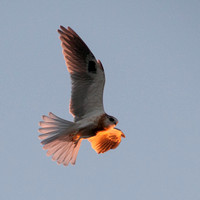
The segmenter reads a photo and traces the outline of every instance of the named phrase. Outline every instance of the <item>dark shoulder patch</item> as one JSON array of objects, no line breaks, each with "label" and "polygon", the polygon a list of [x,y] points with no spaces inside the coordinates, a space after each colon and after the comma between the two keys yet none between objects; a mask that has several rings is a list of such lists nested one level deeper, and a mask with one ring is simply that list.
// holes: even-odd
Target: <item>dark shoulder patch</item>
[{"label": "dark shoulder patch", "polygon": [[92,73],[96,73],[97,69],[96,68],[96,63],[93,61],[89,61],[88,66],[88,72]]}]

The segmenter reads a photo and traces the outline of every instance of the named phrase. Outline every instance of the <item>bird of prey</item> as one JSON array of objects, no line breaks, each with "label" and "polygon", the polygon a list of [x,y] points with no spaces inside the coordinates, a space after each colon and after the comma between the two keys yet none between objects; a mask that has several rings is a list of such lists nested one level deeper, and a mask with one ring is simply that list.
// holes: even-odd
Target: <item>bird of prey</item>
[{"label": "bird of prey", "polygon": [[66,29],[62,25],[58,31],[60,35],[61,44],[65,61],[70,75],[72,84],[70,106],[70,112],[74,118],[74,122],[63,119],[50,112],[47,116],[43,115],[42,118],[44,120],[39,122],[39,128],[41,143],[43,145],[43,149],[48,150],[46,155],[52,156],[52,160],[55,160],[59,164],[66,166],[70,163],[74,166],[77,156],[82,140],[86,139],[90,142],[92,147],[98,154],[103,153],[111,149],[115,149],[121,142],[121,137],[125,137],[124,133],[115,127],[119,121],[114,117],[109,115],[104,111],[103,100],[103,94],[105,79],[104,69],[100,61],[96,59],[94,55],[80,37],[69,27]]}]

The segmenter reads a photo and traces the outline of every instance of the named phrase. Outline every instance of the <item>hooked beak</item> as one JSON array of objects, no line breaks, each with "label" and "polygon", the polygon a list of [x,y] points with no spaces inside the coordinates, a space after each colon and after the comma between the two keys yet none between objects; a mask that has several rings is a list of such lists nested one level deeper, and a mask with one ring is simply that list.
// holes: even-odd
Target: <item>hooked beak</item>
[{"label": "hooked beak", "polygon": [[125,134],[123,133],[120,135],[124,138],[125,138]]},{"label": "hooked beak", "polygon": [[119,129],[117,128],[113,128],[121,132],[121,137],[125,138],[125,134]]}]

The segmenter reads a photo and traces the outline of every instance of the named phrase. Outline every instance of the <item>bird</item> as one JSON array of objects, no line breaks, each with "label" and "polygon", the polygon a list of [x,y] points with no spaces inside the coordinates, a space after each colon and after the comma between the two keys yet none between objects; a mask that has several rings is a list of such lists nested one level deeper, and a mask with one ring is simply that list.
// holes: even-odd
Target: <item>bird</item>
[{"label": "bird", "polygon": [[125,134],[119,129],[115,127],[118,122],[117,118],[107,114],[104,109],[103,102],[103,94],[105,82],[105,75],[103,66],[100,60],[97,60],[86,44],[76,32],[72,28],[60,26],[60,29],[58,29],[59,37],[61,41],[62,52],[64,56],[65,61],[71,80],[71,96],[69,108],[69,112],[72,114],[74,121],[69,121],[61,118],[50,112],[46,115],[42,115],[42,121],[39,122],[39,130],[40,135],[38,136],[41,141],[44,150],[47,150],[47,156],[51,156],[53,161],[56,161],[58,164],[62,164],[67,167],[70,164],[75,165],[78,153],[82,140],[87,140],[91,143],[91,147],[99,154],[104,153],[111,149],[115,149],[120,143],[123,136],[125,139]]}]

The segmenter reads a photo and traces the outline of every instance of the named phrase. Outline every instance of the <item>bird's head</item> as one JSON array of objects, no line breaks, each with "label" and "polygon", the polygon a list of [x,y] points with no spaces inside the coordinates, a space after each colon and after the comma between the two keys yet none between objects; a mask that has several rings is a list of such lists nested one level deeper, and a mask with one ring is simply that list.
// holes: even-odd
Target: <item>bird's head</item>
[{"label": "bird's head", "polygon": [[104,122],[104,123],[106,127],[113,127],[117,125],[118,121],[115,117],[108,115],[107,114]]}]

